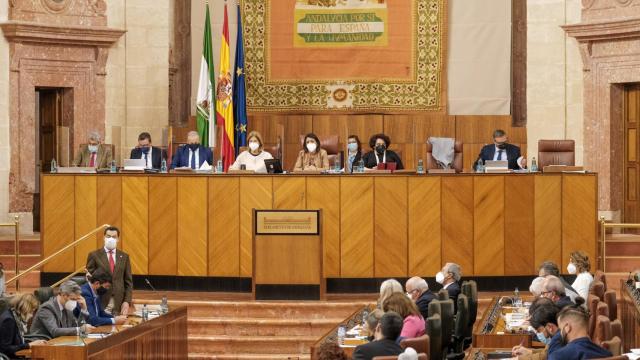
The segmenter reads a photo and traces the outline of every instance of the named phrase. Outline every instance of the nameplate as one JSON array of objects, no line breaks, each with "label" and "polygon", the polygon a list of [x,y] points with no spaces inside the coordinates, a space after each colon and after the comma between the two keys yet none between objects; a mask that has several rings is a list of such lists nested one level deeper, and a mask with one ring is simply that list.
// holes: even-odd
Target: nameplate
[{"label": "nameplate", "polygon": [[96,173],[96,169],[92,167],[58,167],[57,169],[57,173],[62,174],[81,174],[92,173]]},{"label": "nameplate", "polygon": [[453,169],[429,169],[428,172],[430,174],[455,174],[457,170]]},{"label": "nameplate", "polygon": [[228,170],[227,173],[230,174],[255,174],[255,171],[251,170]]},{"label": "nameplate", "polygon": [[319,235],[319,210],[255,210],[255,235]]},{"label": "nameplate", "polygon": [[544,166],[543,171],[545,173],[551,173],[572,172],[576,171],[574,172],[584,171],[584,167],[580,166],[574,166],[554,165]]}]

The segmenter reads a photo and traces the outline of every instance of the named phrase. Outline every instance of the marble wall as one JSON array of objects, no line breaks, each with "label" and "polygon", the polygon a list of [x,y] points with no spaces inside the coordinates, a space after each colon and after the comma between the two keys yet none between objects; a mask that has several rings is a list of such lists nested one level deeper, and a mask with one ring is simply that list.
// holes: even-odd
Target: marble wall
[{"label": "marble wall", "polygon": [[[9,163],[10,152],[9,111],[9,45],[6,39],[0,35],[0,222],[4,222],[9,220],[8,212],[9,210]],[[0,0],[0,23],[8,19],[8,0]]]}]

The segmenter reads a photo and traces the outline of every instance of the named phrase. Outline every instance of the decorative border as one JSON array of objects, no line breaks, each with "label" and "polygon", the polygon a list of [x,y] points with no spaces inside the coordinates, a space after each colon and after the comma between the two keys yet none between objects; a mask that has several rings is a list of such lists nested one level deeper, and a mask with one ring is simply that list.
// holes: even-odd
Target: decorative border
[{"label": "decorative border", "polygon": [[[247,88],[247,107],[253,112],[364,112],[376,112],[395,113],[425,111],[444,112],[446,108],[446,65],[445,61],[446,41],[446,22],[447,0],[411,0],[414,7],[413,25],[415,30],[415,79],[410,82],[390,79],[373,81],[310,81],[282,84],[268,81],[268,15],[271,0],[242,0],[242,9],[244,32],[245,64],[248,81]],[[329,87],[341,86],[349,92],[349,107],[332,107],[330,103],[332,93]]]}]

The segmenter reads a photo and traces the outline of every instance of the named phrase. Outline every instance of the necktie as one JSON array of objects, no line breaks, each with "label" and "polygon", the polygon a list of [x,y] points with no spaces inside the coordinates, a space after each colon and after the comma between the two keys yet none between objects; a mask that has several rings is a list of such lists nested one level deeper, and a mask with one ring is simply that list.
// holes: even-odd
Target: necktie
[{"label": "necktie", "polygon": [[196,155],[195,151],[191,151],[191,164],[190,166],[192,169],[196,169],[196,163],[195,161]]},{"label": "necktie", "polygon": [[497,160],[502,160],[502,156],[504,149],[503,151],[502,149],[498,151],[498,155]]},{"label": "necktie", "polygon": [[66,309],[63,308],[61,312],[62,312],[61,321],[60,327],[64,327],[63,328],[68,326],[68,320],[67,313]]},{"label": "necktie", "polygon": [[109,253],[109,263],[111,274],[112,272],[113,274],[115,265],[113,255],[113,250],[110,250]]},{"label": "necktie", "polygon": [[89,164],[89,167],[95,167],[95,165],[96,157],[97,153],[93,153],[92,151]]}]

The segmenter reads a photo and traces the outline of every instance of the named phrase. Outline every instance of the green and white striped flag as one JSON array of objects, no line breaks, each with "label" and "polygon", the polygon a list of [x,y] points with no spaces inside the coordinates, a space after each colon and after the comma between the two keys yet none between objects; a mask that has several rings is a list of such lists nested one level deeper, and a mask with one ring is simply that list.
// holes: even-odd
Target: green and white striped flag
[{"label": "green and white striped flag", "polygon": [[204,29],[203,48],[197,96],[197,130],[200,136],[201,144],[206,147],[215,147],[215,133],[216,129],[215,122],[214,103],[215,93],[214,86],[215,82],[214,77],[214,66],[212,48],[212,42],[209,5],[206,3],[206,13]]}]

